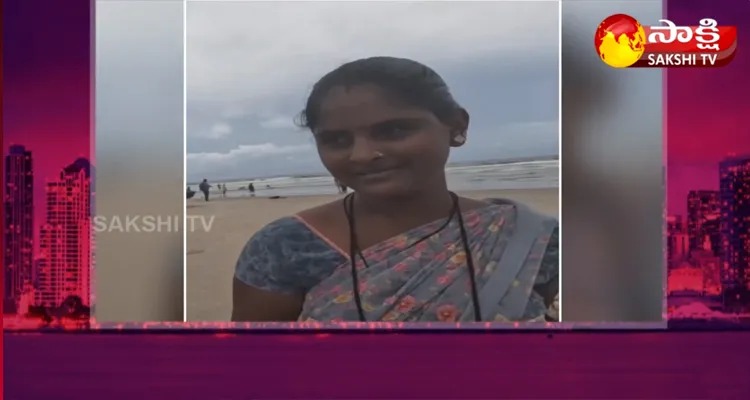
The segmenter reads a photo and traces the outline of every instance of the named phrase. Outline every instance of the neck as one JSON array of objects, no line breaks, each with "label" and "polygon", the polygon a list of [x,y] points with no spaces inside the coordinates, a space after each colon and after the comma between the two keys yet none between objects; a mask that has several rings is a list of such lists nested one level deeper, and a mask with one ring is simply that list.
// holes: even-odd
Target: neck
[{"label": "neck", "polygon": [[448,215],[453,205],[453,200],[445,184],[441,187],[408,194],[408,195],[383,198],[358,194],[354,194],[354,200],[355,210],[360,213],[381,218],[403,221],[428,222]]}]

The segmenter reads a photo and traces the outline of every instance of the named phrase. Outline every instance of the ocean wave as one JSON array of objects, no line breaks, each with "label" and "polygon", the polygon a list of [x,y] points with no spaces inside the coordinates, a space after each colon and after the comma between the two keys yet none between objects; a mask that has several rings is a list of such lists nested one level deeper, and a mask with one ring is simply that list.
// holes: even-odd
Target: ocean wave
[{"label": "ocean wave", "polygon": [[[449,187],[453,190],[459,191],[476,190],[553,188],[559,186],[559,160],[540,160],[501,164],[454,166],[446,168],[446,175]],[[303,177],[297,177],[293,176],[221,182],[212,182],[214,192],[218,192],[217,184],[227,184],[227,197],[240,197],[249,195],[247,188],[252,181],[256,190],[256,196],[270,196],[323,195],[338,193],[332,177],[323,175],[315,176],[309,176]]]}]

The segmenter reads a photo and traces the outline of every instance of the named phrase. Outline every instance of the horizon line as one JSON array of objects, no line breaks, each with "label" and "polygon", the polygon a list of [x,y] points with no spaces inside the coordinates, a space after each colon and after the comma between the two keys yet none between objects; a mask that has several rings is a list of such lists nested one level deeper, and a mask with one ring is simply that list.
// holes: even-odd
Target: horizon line
[{"label": "horizon line", "polygon": [[[466,161],[454,162],[446,164],[446,168],[462,166],[502,165],[501,164],[532,161],[559,160],[559,154],[551,154],[549,155],[521,157],[498,159],[488,159],[472,161]],[[324,171],[313,173],[304,173],[300,172],[285,174],[281,174],[257,177],[227,178],[217,178],[211,180],[221,182],[234,182],[248,180],[258,180],[274,178],[289,177],[294,178],[321,177],[331,175]],[[200,180],[192,182],[186,180],[186,185],[199,184]]]}]

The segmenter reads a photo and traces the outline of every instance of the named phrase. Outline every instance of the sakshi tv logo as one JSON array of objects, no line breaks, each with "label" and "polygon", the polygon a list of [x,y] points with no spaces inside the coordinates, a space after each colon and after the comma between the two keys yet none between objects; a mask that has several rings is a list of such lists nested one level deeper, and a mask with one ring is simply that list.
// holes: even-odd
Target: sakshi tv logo
[{"label": "sakshi tv logo", "polygon": [[613,68],[691,68],[722,67],[727,65],[733,60],[737,45],[737,32],[735,26],[719,26],[716,20],[709,18],[700,19],[697,26],[679,26],[667,19],[660,19],[658,26],[644,26],[633,17],[623,14],[616,14],[608,17],[597,28],[594,39],[595,50],[603,62]]}]

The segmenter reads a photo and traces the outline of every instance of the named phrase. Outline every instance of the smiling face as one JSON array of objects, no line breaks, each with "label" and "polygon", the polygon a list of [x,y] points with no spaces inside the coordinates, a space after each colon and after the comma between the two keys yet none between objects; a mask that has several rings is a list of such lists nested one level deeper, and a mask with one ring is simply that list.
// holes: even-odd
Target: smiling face
[{"label": "smiling face", "polygon": [[457,113],[455,128],[442,122],[429,110],[410,106],[380,87],[372,84],[361,84],[350,87],[336,86],[325,95],[318,110],[319,122],[313,131],[321,160],[330,173],[340,182],[363,194],[386,197],[407,195],[436,185],[444,185],[444,168],[448,158],[450,147],[462,144],[454,139],[460,134],[464,136],[468,118],[460,118],[466,112]]}]

